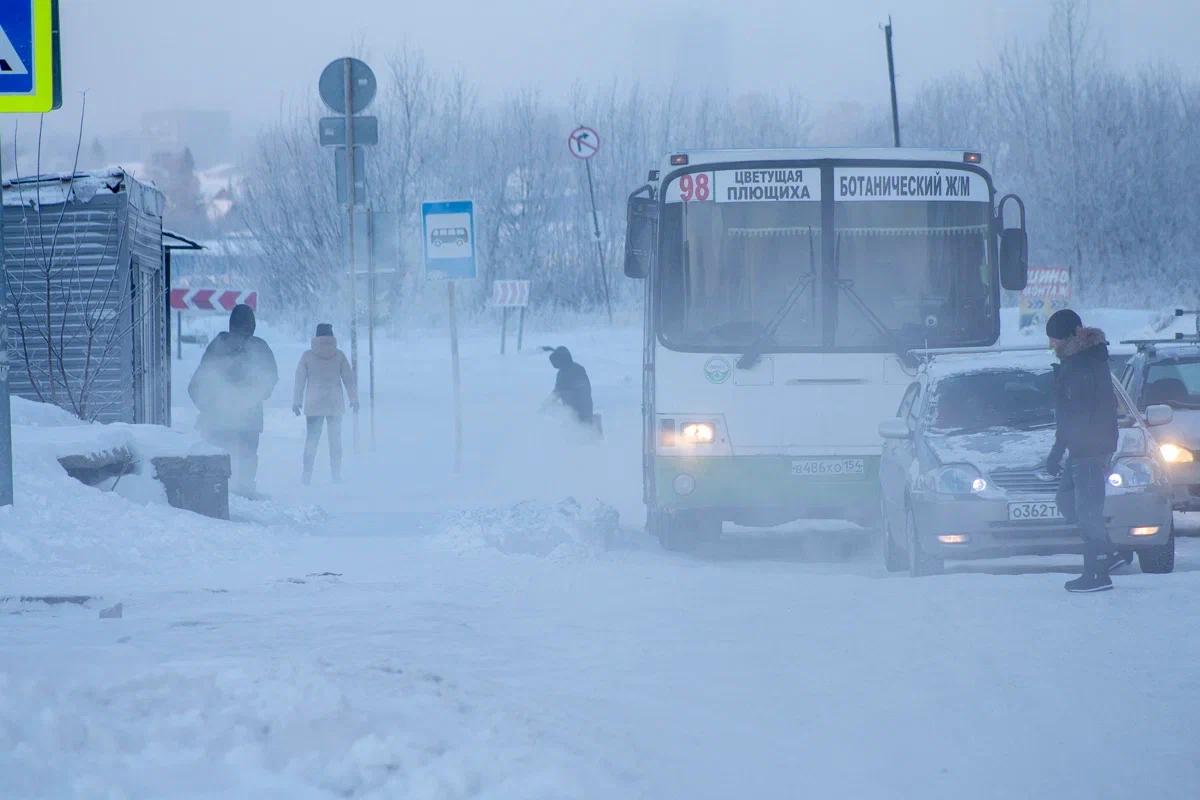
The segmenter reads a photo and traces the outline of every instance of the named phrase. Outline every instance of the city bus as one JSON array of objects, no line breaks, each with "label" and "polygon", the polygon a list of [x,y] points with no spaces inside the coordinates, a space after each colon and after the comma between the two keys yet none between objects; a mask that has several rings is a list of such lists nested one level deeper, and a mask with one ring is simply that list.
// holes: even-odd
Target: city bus
[{"label": "city bus", "polygon": [[[879,422],[894,414],[915,373],[914,349],[992,346],[999,338],[1001,291],[1024,289],[1029,261],[1023,202],[1013,194],[999,199],[981,153],[961,150],[879,149],[684,150],[670,155],[628,199],[624,274],[645,281],[643,372],[643,482],[648,528],[668,549],[684,549],[720,535],[724,523],[771,527],[799,519],[875,520],[878,513]],[[1005,227],[1006,207],[1016,222]]]}]

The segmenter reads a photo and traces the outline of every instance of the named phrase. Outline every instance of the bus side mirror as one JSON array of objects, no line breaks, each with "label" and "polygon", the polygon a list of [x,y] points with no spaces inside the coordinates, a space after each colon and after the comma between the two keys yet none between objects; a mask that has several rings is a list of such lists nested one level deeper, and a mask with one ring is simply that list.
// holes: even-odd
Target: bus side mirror
[{"label": "bus side mirror", "polygon": [[650,196],[639,196],[644,192],[648,195],[650,187],[648,185],[639,189],[629,197],[627,209],[627,226],[625,246],[624,273],[629,278],[644,278],[648,276],[657,239],[658,217],[658,202]]},{"label": "bus side mirror", "polygon": [[1001,234],[999,255],[1001,284],[1005,290],[1020,291],[1026,288],[1028,280],[1028,241],[1026,232],[1019,228],[1004,229]]},{"label": "bus side mirror", "polygon": [[[1001,284],[1004,289],[1012,291],[1021,291],[1026,288],[1028,281],[1028,240],[1025,223],[1025,207],[1020,197],[1014,194],[1009,194],[1001,198],[997,207],[996,228],[1000,229],[999,254],[999,267]],[[1004,228],[1004,207],[1010,199],[1018,205],[1019,219],[1018,228]]]}]

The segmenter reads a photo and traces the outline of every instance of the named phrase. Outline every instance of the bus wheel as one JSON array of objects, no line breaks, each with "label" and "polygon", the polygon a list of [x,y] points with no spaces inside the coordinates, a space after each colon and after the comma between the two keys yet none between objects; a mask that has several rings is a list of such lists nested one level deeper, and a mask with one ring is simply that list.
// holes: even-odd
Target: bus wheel
[{"label": "bus wheel", "polygon": [[695,550],[701,542],[714,540],[720,536],[721,523],[704,515],[684,512],[679,513],[663,512],[659,511],[650,513],[651,533],[656,536],[664,549],[673,552],[690,552]]}]

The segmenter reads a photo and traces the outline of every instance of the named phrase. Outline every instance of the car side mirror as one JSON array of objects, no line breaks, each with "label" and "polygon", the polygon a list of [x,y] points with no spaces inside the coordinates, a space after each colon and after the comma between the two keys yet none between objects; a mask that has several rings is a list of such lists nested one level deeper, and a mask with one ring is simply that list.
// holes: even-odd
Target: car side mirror
[{"label": "car side mirror", "polygon": [[640,188],[629,197],[627,208],[627,225],[625,246],[624,273],[629,278],[644,278],[649,275],[657,237],[658,219],[658,202],[650,196],[650,186],[646,185]]},{"label": "car side mirror", "polygon": [[878,429],[879,434],[883,439],[892,440],[908,440],[911,436],[911,430],[905,420],[898,418],[890,418],[880,423]]},{"label": "car side mirror", "polygon": [[1172,407],[1164,404],[1149,405],[1145,411],[1145,417],[1147,425],[1154,427],[1164,426],[1169,424],[1173,421],[1174,415]]},{"label": "car side mirror", "polygon": [[[1004,289],[1012,291],[1021,291],[1026,288],[1028,281],[1028,239],[1025,227],[1025,208],[1022,200],[1016,194],[1010,194],[1002,198],[998,206],[996,224],[1001,229],[999,244],[999,267],[1001,284]],[[1011,198],[1018,205],[1019,215],[1018,228],[1004,228],[1004,207]]]}]

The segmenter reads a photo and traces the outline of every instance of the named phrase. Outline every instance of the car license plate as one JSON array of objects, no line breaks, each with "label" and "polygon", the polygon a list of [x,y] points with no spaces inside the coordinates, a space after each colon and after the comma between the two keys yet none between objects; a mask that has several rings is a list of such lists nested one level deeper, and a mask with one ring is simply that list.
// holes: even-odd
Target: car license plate
[{"label": "car license plate", "polygon": [[1016,502],[1008,504],[1008,517],[1010,521],[1060,520],[1064,519],[1055,502]]},{"label": "car license plate", "polygon": [[791,471],[793,476],[810,477],[853,476],[860,477],[865,474],[865,458],[812,458],[792,461]]}]

